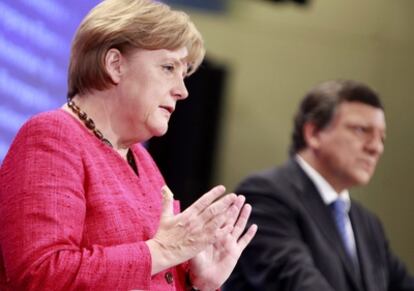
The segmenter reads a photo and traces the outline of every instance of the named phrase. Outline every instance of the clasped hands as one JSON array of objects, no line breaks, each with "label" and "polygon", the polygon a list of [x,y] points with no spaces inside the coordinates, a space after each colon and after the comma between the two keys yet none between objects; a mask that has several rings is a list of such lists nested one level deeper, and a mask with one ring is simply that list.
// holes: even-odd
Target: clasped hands
[{"label": "clasped hands", "polygon": [[225,192],[224,186],[216,186],[206,193],[193,204],[180,214],[174,215],[173,210],[173,195],[166,185],[162,189],[163,200],[162,205],[162,212],[159,227],[154,237],[146,242],[150,250],[152,258],[152,275],[189,260],[191,283],[200,290],[215,290],[220,287],[229,276],[234,268],[242,252],[254,236],[257,230],[257,226],[253,225],[243,234],[246,225],[251,212],[251,206],[245,203],[244,196],[232,193],[222,196]]}]

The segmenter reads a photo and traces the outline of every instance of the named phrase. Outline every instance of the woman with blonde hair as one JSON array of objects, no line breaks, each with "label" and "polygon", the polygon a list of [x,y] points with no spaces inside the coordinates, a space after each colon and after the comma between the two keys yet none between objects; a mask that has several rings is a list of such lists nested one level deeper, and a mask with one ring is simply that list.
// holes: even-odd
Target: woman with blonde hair
[{"label": "woman with blonde hair", "polygon": [[189,96],[183,80],[197,69],[204,56],[203,38],[185,13],[172,10],[165,4],[148,0],[106,0],[97,5],[83,20],[74,38],[71,53],[68,82],[68,102],[60,109],[36,115],[23,125],[12,144],[0,170],[0,290],[215,290],[228,278],[243,250],[255,234],[257,227],[253,225],[243,233],[252,207],[244,203],[244,197],[232,193],[225,196],[224,186],[216,186],[181,213],[152,158],[141,144],[152,137],[166,134],[168,122],[177,102]]}]

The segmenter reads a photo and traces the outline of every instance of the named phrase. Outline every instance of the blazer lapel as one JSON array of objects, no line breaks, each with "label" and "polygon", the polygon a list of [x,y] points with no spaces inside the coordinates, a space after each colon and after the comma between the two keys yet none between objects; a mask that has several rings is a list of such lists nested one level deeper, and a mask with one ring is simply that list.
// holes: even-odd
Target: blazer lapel
[{"label": "blazer lapel", "polygon": [[359,277],[356,273],[351,259],[347,254],[329,208],[324,203],[316,187],[307,175],[297,163],[296,161],[291,160],[287,167],[291,169],[289,179],[293,186],[297,190],[297,194],[303,205],[318,226],[320,230],[325,236],[329,243],[337,252],[340,257],[349,278],[352,283],[355,290],[363,290]]},{"label": "blazer lapel", "polygon": [[365,243],[367,240],[365,236],[366,234],[363,229],[362,224],[361,218],[358,214],[356,208],[351,206],[350,217],[355,238],[356,242],[357,251],[358,251],[359,264],[362,282],[365,286],[367,291],[377,291],[375,285],[375,280],[372,275],[372,271],[375,267],[372,262],[369,256],[369,252],[367,243]]}]

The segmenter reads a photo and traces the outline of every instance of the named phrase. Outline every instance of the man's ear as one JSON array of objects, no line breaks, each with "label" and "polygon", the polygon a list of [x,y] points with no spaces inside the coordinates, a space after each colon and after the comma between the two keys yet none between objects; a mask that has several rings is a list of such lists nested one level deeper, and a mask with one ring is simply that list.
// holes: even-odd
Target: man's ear
[{"label": "man's ear", "polygon": [[108,50],[105,56],[105,67],[108,74],[112,80],[114,84],[118,84],[120,81],[122,73],[122,59],[123,57],[121,53],[118,49],[112,48]]},{"label": "man's ear", "polygon": [[303,135],[307,145],[309,148],[316,149],[319,147],[320,141],[320,131],[313,122],[306,122],[303,127]]}]

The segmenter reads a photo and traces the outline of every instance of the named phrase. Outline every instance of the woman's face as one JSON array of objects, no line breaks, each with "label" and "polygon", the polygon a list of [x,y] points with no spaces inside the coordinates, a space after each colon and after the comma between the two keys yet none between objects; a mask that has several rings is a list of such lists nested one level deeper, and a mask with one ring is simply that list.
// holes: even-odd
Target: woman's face
[{"label": "woman's face", "polygon": [[139,49],[121,58],[121,72],[116,90],[116,101],[115,105],[119,120],[117,127],[120,134],[125,140],[134,142],[147,140],[153,136],[162,136],[167,132],[169,119],[174,111],[178,100],[185,99],[188,95],[184,82],[184,78],[187,71],[187,64],[185,60],[189,51],[185,48],[175,50],[168,50],[164,49],[156,50],[147,50]]}]

